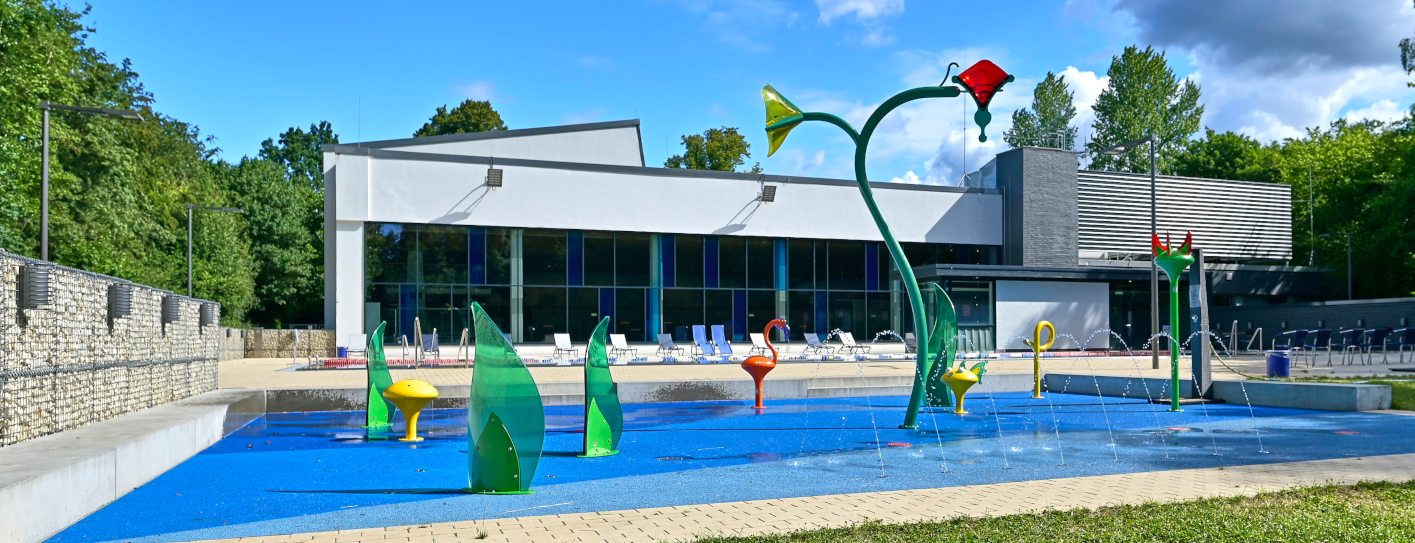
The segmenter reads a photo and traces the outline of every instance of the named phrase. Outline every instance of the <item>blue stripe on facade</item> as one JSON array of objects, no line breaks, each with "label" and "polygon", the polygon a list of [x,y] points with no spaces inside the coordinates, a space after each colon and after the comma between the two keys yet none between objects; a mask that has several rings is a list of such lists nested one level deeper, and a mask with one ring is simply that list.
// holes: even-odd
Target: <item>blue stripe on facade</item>
[{"label": "blue stripe on facade", "polygon": [[676,266],[675,237],[672,235],[660,235],[660,254],[661,276],[661,286],[665,288],[672,288],[676,285],[675,272]]},{"label": "blue stripe on facade", "polygon": [[879,285],[879,244],[875,243],[867,243],[866,248],[866,290],[871,291],[875,291],[880,290]]},{"label": "blue stripe on facade", "polygon": [[468,229],[468,236],[469,284],[476,285],[486,284],[485,247],[485,228],[473,227]]},{"label": "blue stripe on facade", "polygon": [[614,333],[617,321],[614,317],[615,309],[615,302],[614,289],[610,288],[599,288],[599,318],[610,317],[609,332]]},{"label": "blue stripe on facade", "polygon": [[747,315],[748,311],[747,302],[747,290],[733,290],[733,329],[729,332],[734,341],[742,341],[745,336],[747,327]]},{"label": "blue stripe on facade", "polygon": [[582,286],[584,283],[584,233],[580,231],[568,231],[567,256],[567,282],[569,286]]}]

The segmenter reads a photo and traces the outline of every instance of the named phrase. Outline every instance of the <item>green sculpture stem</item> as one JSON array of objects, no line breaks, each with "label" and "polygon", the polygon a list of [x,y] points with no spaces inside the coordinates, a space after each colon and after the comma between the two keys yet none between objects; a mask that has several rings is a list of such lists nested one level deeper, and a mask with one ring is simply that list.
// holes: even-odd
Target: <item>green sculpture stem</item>
[{"label": "green sculpture stem", "polygon": [[1179,317],[1179,288],[1177,278],[1170,277],[1170,331],[1171,385],[1171,412],[1183,411],[1180,404],[1179,357],[1179,344],[1177,340]]},{"label": "green sculpture stem", "polygon": [[917,416],[926,392],[925,385],[934,361],[928,354],[929,336],[922,296],[911,266],[875,201],[866,172],[866,154],[869,141],[874,131],[885,116],[900,105],[917,99],[958,97],[961,93],[959,87],[925,87],[910,89],[893,96],[876,109],[858,133],[844,120],[834,115],[816,112],[803,113],[803,121],[811,120],[831,123],[843,129],[856,144],[855,169],[858,187],[894,261],[899,269],[913,313],[915,334],[918,340],[916,373],[904,422],[899,428],[912,429],[917,428]]}]

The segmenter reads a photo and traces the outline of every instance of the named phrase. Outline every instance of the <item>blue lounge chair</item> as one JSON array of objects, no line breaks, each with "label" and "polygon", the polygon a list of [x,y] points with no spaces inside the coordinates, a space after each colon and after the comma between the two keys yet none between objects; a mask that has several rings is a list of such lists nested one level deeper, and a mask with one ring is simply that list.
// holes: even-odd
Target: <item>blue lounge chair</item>
[{"label": "blue lounge chair", "polygon": [[707,332],[705,326],[701,325],[694,325],[692,328],[693,339],[694,343],[691,354],[694,356],[700,356],[715,355],[716,353],[712,344],[707,338]]},{"label": "blue lounge chair", "polygon": [[730,344],[725,338],[725,330],[723,325],[714,325],[711,327],[712,341],[719,354],[730,356],[734,354]]}]

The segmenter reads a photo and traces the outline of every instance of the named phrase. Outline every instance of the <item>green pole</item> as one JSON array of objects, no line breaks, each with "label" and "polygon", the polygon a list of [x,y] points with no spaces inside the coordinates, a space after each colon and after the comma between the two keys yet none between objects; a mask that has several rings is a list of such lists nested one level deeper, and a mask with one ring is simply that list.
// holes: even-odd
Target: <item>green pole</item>
[{"label": "green pole", "polygon": [[1171,412],[1183,411],[1180,405],[1179,374],[1179,344],[1177,340],[1179,316],[1179,290],[1177,278],[1170,276],[1170,324],[1171,376]]}]

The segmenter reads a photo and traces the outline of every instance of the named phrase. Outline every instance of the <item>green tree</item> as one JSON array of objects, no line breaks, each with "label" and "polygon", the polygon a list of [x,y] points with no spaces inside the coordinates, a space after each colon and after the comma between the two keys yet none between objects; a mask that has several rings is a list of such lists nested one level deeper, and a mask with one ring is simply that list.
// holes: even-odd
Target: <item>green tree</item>
[{"label": "green tree", "polygon": [[1045,78],[1036,86],[1031,110],[1024,108],[1015,111],[1012,118],[1013,125],[1003,136],[1008,145],[1014,148],[1025,146],[1055,146],[1068,149],[1074,144],[1078,129],[1070,125],[1076,114],[1074,103],[1074,93],[1070,91],[1064,77],[1048,72]]},{"label": "green tree", "polygon": [[[84,42],[93,31],[79,22],[89,12],[73,12],[62,5],[34,0],[0,0],[0,246],[17,253],[38,257],[41,111],[36,106],[43,100],[75,105],[136,109],[146,118],[143,122],[56,111],[51,114],[51,191],[50,258],[58,264],[99,272],[174,291],[185,292],[186,204],[229,205],[210,164],[213,149],[195,127],[154,111],[152,99],[127,61],[115,64]],[[223,321],[238,324],[253,301],[253,276],[242,218],[205,214],[195,222],[195,294],[223,303]]]},{"label": "green tree", "polygon": [[308,185],[290,180],[288,169],[273,160],[244,158],[237,164],[222,163],[224,183],[234,205],[244,210],[254,264],[256,301],[247,320],[277,328],[287,324],[316,322],[323,316],[323,281],[322,242],[317,232],[310,229],[310,216],[315,214],[311,206],[313,189]]},{"label": "green tree", "polygon": [[1206,129],[1205,137],[1187,142],[1184,152],[1174,158],[1174,173],[1181,176],[1237,180],[1275,182],[1277,176],[1272,163],[1277,146],[1266,147],[1256,140],[1243,134],[1228,132],[1218,133],[1211,129]]},{"label": "green tree", "polygon": [[444,105],[437,108],[435,114],[419,129],[414,133],[414,137],[421,137],[465,133],[504,130],[508,130],[499,114],[491,105],[489,101],[477,101],[469,99],[450,111]]},{"label": "green tree", "polygon": [[[681,155],[674,155],[666,160],[664,167],[703,170],[736,171],[736,167],[745,164],[746,159],[751,157],[750,145],[736,127],[723,127],[706,130],[702,135],[684,135],[681,139],[686,151]],[[744,173],[759,173],[763,170],[758,163]]]},{"label": "green tree", "polygon": [[1112,157],[1098,153],[1116,143],[1139,139],[1151,134],[1158,136],[1158,172],[1174,172],[1174,158],[1182,153],[1189,137],[1199,130],[1204,108],[1200,103],[1201,87],[1187,79],[1181,83],[1167,63],[1164,52],[1147,47],[1142,51],[1136,46],[1128,46],[1120,56],[1114,57],[1107,73],[1110,79],[1109,87],[1102,92],[1093,108],[1095,136],[1086,149],[1093,155],[1090,169],[1144,173],[1150,171],[1149,153],[1138,151]]}]

